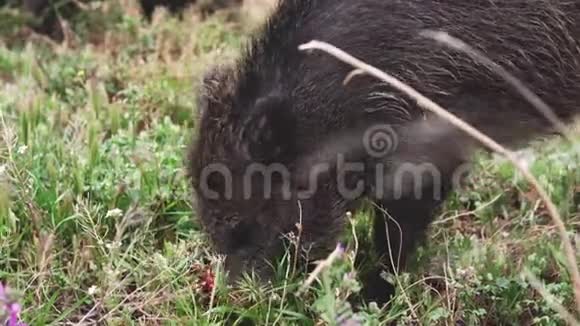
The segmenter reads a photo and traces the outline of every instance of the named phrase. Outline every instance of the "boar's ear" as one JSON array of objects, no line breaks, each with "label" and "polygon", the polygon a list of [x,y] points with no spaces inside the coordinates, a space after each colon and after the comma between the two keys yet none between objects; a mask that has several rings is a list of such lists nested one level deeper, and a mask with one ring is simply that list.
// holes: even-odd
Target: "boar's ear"
[{"label": "boar's ear", "polygon": [[217,117],[227,115],[230,111],[230,107],[228,104],[234,91],[236,83],[236,76],[234,68],[229,65],[222,64],[210,67],[204,74],[202,78],[201,83],[197,91],[197,104],[198,116],[203,116],[207,113]]},{"label": "boar's ear", "polygon": [[279,96],[269,96],[258,99],[255,103],[251,115],[246,119],[241,129],[240,142],[240,148],[246,159],[264,163],[281,162],[287,161],[292,156],[294,151],[296,122],[288,100]]}]

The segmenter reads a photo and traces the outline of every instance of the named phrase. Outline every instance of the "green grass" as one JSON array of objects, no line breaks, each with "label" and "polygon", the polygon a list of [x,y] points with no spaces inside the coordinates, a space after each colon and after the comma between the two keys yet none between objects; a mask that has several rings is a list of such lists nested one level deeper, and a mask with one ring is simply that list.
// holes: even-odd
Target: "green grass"
[{"label": "green grass", "polygon": [[[185,148],[194,129],[195,89],[200,74],[212,63],[235,54],[249,30],[219,14],[204,21],[167,19],[152,25],[119,12],[100,20],[98,13],[73,26],[78,38],[70,47],[59,47],[47,42],[14,40],[14,28],[6,28],[0,39],[0,279],[18,291],[24,310],[21,318],[31,325],[62,324],[80,322],[117,325],[141,324],[196,325],[218,325],[238,314],[259,324],[304,325],[337,324],[341,318],[359,318],[364,325],[381,325],[391,321],[430,325],[558,325],[565,324],[521,274],[525,268],[543,280],[547,289],[569,310],[573,310],[573,294],[562,247],[551,221],[525,182],[509,164],[482,155],[466,188],[452,196],[431,231],[429,243],[418,250],[411,273],[398,275],[399,293],[388,309],[382,310],[371,304],[354,313],[345,298],[361,288],[351,263],[354,256],[354,236],[349,235],[347,255],[336,262],[306,294],[295,294],[306,275],[292,272],[292,263],[283,259],[276,267],[278,278],[273,284],[261,285],[249,278],[237,288],[228,288],[222,281],[221,260],[208,250],[207,240],[201,231],[190,206],[191,193],[184,175],[183,162]],[[547,188],[572,231],[580,229],[580,180],[577,151],[561,139],[538,143],[532,169]],[[368,216],[363,212],[353,219],[360,250],[368,248]],[[216,293],[205,293],[199,282],[208,267],[217,274]]]}]

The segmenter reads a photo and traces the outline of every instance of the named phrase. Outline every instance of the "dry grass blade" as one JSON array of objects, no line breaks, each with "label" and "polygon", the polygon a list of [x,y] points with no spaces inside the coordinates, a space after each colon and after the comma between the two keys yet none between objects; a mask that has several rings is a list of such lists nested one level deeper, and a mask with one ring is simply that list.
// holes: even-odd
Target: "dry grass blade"
[{"label": "dry grass blade", "polygon": [[563,307],[549,291],[545,287],[539,279],[532,273],[527,269],[523,271],[523,275],[526,277],[533,288],[540,293],[550,307],[552,309],[558,313],[569,325],[579,326],[580,322]]},{"label": "dry grass blade", "polygon": [[[408,306],[412,316],[415,320],[419,320],[418,315],[405,288],[403,286],[400,280],[399,275],[399,269],[401,265],[401,259],[403,244],[403,238],[404,236],[403,231],[400,225],[389,213],[389,212],[382,207],[378,205],[374,204],[375,207],[380,210],[383,215],[387,219],[384,219],[385,233],[389,256],[389,259],[391,263],[391,268],[394,274],[395,280],[401,291],[403,298]],[[393,256],[393,249],[391,245],[391,240],[389,234],[389,228],[387,220],[390,220],[397,228],[399,236],[399,241],[398,245],[399,249],[397,253],[397,257],[396,264]]]},{"label": "dry grass blade", "polygon": [[309,276],[300,288],[297,293],[300,294],[307,290],[320,274],[323,270],[331,266],[334,261],[339,258],[344,254],[345,248],[340,244],[338,244],[335,249],[326,259],[319,262],[315,269]]},{"label": "dry grass blade", "polygon": [[303,212],[302,205],[300,201],[296,201],[299,209],[299,222],[296,226],[298,233],[295,245],[295,250],[292,265],[292,273],[290,273],[294,276],[295,275],[298,263],[299,256],[301,251],[301,240],[303,228]]},{"label": "dry grass blade", "polygon": [[415,100],[419,106],[434,113],[448,121],[475,139],[488,148],[506,157],[522,174],[537,192],[539,196],[544,203],[550,216],[558,230],[561,240],[563,244],[571,277],[573,281],[574,293],[578,312],[580,312],[580,275],[576,257],[576,253],[568,236],[565,225],[555,205],[550,198],[535,176],[520,162],[515,154],[481,132],[449,112],[420,93],[413,88],[388,74],[354,57],[332,45],[324,42],[314,40],[310,42],[299,46],[299,50],[321,50],[354,67],[359,71],[362,71],[387,83]]},{"label": "dry grass blade", "polygon": [[465,53],[473,59],[483,64],[493,71],[513,87],[531,104],[547,118],[553,125],[557,127],[558,131],[572,142],[574,138],[569,129],[557,116],[551,108],[538,96],[527,87],[523,83],[501,66],[461,40],[452,36],[445,32],[427,30],[420,33],[423,37],[430,38],[451,48],[457,51]]}]

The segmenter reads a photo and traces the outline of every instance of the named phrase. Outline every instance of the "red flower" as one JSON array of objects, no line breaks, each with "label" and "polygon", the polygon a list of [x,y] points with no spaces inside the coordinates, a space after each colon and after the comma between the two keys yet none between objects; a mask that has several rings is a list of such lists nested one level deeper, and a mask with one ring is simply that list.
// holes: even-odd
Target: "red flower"
[{"label": "red flower", "polygon": [[199,282],[198,283],[199,287],[203,293],[207,294],[211,294],[214,288],[215,284],[215,276],[213,272],[212,273],[211,268],[207,267],[202,273],[199,278]]}]

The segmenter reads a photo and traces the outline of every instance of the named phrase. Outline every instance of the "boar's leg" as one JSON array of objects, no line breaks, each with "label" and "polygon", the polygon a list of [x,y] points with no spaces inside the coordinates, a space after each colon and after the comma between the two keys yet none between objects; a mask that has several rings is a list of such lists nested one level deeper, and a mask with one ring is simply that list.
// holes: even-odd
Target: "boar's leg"
[{"label": "boar's leg", "polygon": [[425,232],[435,216],[435,212],[450,192],[451,181],[443,187],[440,199],[434,198],[432,186],[423,191],[423,198],[417,198],[411,193],[407,197],[393,200],[387,200],[377,203],[379,207],[375,209],[373,232],[374,238],[374,249],[381,260],[381,266],[377,266],[368,274],[363,293],[366,300],[384,304],[388,302],[394,293],[395,287],[380,276],[383,270],[391,273],[401,271],[407,262],[408,257],[425,236]]}]

